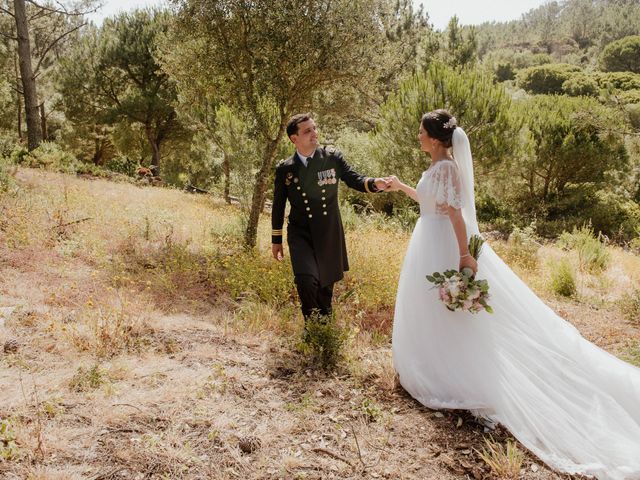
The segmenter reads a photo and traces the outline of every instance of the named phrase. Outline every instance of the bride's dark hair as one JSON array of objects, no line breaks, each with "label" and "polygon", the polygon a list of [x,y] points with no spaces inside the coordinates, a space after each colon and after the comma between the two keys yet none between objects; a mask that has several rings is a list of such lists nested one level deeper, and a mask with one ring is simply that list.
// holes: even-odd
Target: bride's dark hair
[{"label": "bride's dark hair", "polygon": [[450,148],[452,145],[452,140],[453,132],[456,127],[456,119],[447,111],[443,109],[437,109],[423,115],[421,122],[423,127],[427,132],[430,137],[441,141],[446,148]]}]

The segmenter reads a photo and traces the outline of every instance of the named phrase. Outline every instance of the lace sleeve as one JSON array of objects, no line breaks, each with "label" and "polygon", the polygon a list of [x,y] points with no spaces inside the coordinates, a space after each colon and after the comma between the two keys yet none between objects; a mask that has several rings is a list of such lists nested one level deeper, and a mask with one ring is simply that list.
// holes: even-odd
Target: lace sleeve
[{"label": "lace sleeve", "polygon": [[447,207],[452,207],[459,210],[462,206],[462,199],[461,195],[462,191],[460,178],[457,166],[453,161],[441,161],[442,163],[435,168],[429,183],[429,190],[431,194],[435,199],[436,205],[436,212],[440,214],[447,214]]}]

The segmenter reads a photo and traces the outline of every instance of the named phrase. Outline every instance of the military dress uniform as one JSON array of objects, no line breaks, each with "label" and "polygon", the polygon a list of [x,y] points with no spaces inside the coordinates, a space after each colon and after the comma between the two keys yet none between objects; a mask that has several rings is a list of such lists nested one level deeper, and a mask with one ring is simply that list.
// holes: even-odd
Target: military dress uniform
[{"label": "military dress uniform", "polygon": [[305,165],[296,152],[276,166],[272,214],[272,244],[282,244],[286,201],[288,199],[291,206],[288,218],[287,238],[295,280],[305,321],[316,310],[322,315],[330,315],[333,284],[343,278],[344,272],[349,269],[344,232],[339,210],[338,193],[338,181],[342,179],[350,188],[369,193],[377,192],[375,179],[361,175],[353,170],[344,160],[342,153],[332,147],[318,147]]}]

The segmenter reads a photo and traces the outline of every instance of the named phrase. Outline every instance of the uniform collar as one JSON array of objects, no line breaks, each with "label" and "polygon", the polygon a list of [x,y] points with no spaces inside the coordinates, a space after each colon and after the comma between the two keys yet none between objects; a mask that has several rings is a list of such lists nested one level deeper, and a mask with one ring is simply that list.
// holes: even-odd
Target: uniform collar
[{"label": "uniform collar", "polygon": [[295,158],[301,165],[305,166],[305,162],[301,158],[306,158],[307,163],[306,167],[307,166],[310,159],[314,159],[318,157],[318,152],[319,148],[316,148],[316,149],[312,155],[308,157],[305,157],[296,150],[294,156]]}]

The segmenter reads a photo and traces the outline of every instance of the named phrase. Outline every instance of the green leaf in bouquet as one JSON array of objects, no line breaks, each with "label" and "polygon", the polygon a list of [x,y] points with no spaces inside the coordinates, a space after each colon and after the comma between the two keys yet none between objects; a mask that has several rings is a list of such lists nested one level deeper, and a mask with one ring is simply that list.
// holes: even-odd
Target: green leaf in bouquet
[{"label": "green leaf in bouquet", "polygon": [[430,282],[432,283],[436,283],[436,279],[435,277],[430,275],[426,275],[426,279]]}]

